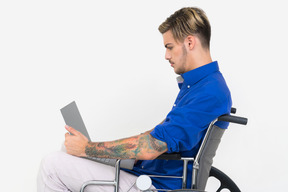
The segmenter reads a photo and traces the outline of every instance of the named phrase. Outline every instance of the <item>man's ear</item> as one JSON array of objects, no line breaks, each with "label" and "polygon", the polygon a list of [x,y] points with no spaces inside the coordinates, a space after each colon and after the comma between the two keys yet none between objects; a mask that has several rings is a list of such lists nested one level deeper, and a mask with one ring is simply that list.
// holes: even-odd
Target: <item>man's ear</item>
[{"label": "man's ear", "polygon": [[189,50],[192,50],[194,47],[196,43],[196,41],[195,36],[190,35],[185,38],[185,43],[186,43]]}]

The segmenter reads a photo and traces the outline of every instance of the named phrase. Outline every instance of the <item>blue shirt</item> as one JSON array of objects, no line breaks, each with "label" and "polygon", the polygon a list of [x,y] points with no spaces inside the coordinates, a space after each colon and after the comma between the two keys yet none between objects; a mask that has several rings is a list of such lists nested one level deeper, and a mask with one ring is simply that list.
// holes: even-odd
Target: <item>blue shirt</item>
[{"label": "blue shirt", "polygon": [[[168,148],[167,153],[180,152],[182,156],[195,157],[199,148],[201,142],[211,121],[224,114],[229,114],[231,109],[232,104],[230,92],[222,75],[219,70],[217,61],[208,64],[185,73],[181,75],[183,82],[178,82],[180,90],[172,109],[168,114],[165,120],[162,124],[156,126],[151,133],[153,137],[166,143]],[[182,175],[183,165],[183,161],[159,160],[154,160],[138,161],[131,172],[137,175],[145,174],[148,175]],[[177,179],[157,178],[153,177],[152,180],[155,187],[159,189],[178,189],[182,187],[181,179]],[[188,179],[188,186],[191,187],[191,176],[192,164],[189,164]],[[228,127],[228,123],[224,122],[217,122],[217,126],[225,129]]]}]

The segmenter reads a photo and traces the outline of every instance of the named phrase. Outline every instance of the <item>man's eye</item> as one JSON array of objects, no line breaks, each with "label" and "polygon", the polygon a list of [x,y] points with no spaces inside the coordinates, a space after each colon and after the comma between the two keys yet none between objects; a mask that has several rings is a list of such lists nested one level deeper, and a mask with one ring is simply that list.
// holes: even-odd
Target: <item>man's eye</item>
[{"label": "man's eye", "polygon": [[173,47],[167,47],[167,49],[172,50]]}]

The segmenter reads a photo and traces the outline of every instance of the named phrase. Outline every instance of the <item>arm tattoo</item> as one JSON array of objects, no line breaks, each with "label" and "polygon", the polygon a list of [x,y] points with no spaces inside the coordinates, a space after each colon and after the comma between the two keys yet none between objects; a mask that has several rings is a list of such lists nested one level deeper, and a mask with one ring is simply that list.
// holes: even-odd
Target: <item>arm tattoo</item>
[{"label": "arm tattoo", "polygon": [[149,133],[149,143],[151,144],[152,148],[158,152],[165,152],[167,150],[167,146],[166,143],[155,138],[151,135]]},{"label": "arm tattoo", "polygon": [[167,149],[167,144],[164,142],[157,139],[150,135],[150,133],[146,133],[139,136],[133,137],[112,142],[101,142],[97,143],[89,142],[87,146],[85,148],[85,152],[88,157],[112,158],[121,159],[130,159],[134,158],[136,159],[145,157],[145,155],[152,154],[156,154],[163,153],[168,150]]},{"label": "arm tattoo", "polygon": [[97,143],[95,143],[89,142],[85,149],[85,152],[88,157],[94,157],[113,158],[120,158],[127,159],[131,158],[131,155],[129,155],[130,150],[134,149],[136,146],[132,144],[129,143],[125,144],[121,144],[110,147],[106,147],[104,143],[103,142]]}]

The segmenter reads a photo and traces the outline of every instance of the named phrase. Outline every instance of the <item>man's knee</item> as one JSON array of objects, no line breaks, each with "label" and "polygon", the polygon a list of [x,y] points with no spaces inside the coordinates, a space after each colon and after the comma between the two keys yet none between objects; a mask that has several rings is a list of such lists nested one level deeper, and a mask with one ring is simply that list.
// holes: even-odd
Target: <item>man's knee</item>
[{"label": "man's knee", "polygon": [[49,154],[43,158],[41,164],[40,169],[47,174],[51,174],[56,172],[57,171],[57,167],[61,166],[61,161],[62,163],[64,159],[67,154],[64,152],[58,151],[60,152],[54,152]]}]

